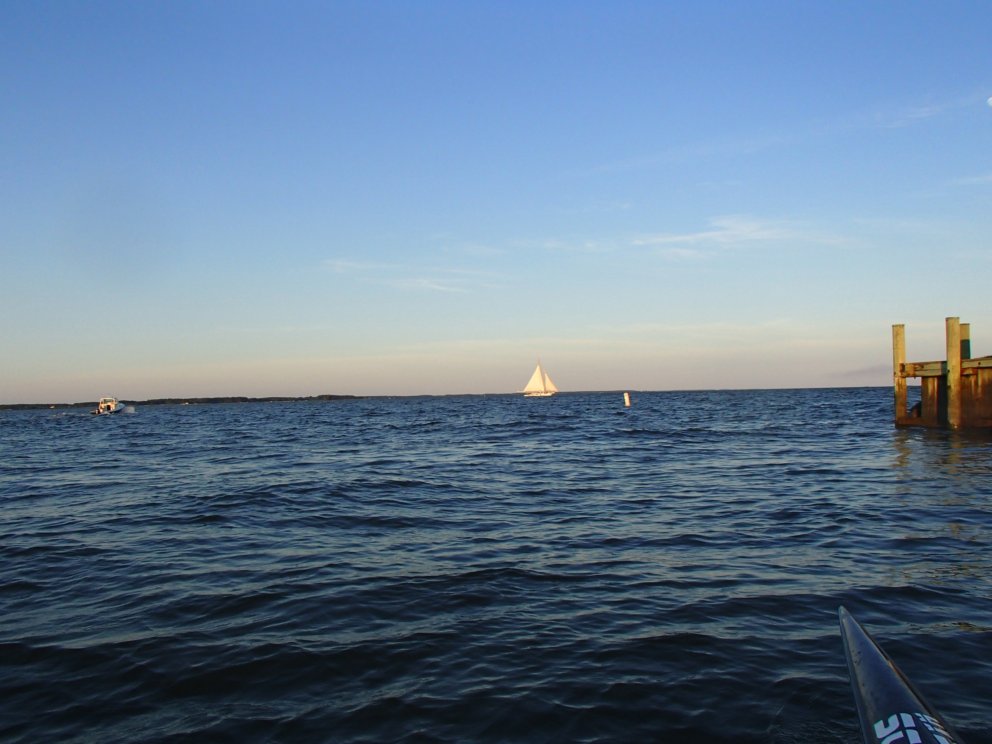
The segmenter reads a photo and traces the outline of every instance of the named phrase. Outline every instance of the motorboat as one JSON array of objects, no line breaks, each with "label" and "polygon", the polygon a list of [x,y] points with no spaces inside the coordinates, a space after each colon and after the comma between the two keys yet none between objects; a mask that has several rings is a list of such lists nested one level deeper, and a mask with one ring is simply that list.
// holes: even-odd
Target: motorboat
[{"label": "motorboat", "polygon": [[108,415],[118,413],[123,411],[125,407],[123,403],[119,402],[115,397],[101,397],[97,405],[97,408],[91,412],[95,415]]}]

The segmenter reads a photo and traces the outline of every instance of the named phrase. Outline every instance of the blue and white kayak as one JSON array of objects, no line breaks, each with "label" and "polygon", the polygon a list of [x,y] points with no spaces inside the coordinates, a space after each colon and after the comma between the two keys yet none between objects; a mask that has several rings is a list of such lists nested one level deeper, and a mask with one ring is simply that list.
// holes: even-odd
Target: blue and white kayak
[{"label": "blue and white kayak", "polygon": [[852,685],[865,744],[962,744],[960,739],[867,632],[844,607],[839,607],[840,626]]}]

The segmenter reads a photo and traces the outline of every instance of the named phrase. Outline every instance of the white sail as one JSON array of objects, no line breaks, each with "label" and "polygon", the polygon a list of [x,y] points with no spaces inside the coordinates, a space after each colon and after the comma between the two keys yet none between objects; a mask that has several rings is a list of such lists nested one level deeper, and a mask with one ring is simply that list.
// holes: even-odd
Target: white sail
[{"label": "white sail", "polygon": [[523,392],[544,392],[544,374],[539,362],[533,374],[528,382],[524,387]]},{"label": "white sail", "polygon": [[539,361],[535,370],[523,391],[526,396],[549,396],[559,391],[558,389],[544,370]]}]

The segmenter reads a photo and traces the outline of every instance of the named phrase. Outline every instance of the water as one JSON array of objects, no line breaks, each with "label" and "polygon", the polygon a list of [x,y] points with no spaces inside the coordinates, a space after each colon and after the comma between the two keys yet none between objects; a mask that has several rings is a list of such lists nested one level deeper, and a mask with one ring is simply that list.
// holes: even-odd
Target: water
[{"label": "water", "polygon": [[892,428],[889,389],[638,393],[627,410],[619,393],[561,395],[547,400],[508,396],[378,399],[308,403],[138,407],[135,414],[96,418],[79,411],[0,412],[0,740],[28,742],[185,741],[854,742],[860,738],[835,614],[842,603],[863,622],[969,744],[992,742],[992,552],[992,437]]}]

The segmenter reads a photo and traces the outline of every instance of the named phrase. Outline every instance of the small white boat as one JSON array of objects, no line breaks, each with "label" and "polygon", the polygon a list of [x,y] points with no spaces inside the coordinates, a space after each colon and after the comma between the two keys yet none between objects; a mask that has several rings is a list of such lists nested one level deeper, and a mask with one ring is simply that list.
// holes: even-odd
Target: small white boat
[{"label": "small white boat", "polygon": [[111,397],[104,397],[99,400],[96,408],[91,412],[95,415],[108,415],[121,412],[126,407],[115,398]]},{"label": "small white boat", "polygon": [[523,391],[525,397],[548,397],[553,395],[558,392],[558,389],[544,370],[539,360],[536,369],[525,387]]}]

